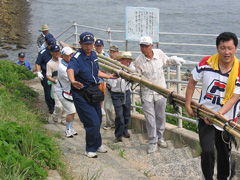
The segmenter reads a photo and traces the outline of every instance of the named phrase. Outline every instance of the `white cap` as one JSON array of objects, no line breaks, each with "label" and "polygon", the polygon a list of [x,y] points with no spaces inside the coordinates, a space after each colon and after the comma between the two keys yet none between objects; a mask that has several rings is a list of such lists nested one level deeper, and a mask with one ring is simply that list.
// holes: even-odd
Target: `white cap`
[{"label": "white cap", "polygon": [[61,52],[62,56],[63,54],[67,55],[71,55],[74,51],[73,52],[72,48],[66,46],[66,47],[63,48]]},{"label": "white cap", "polygon": [[140,46],[142,44],[149,46],[149,45],[153,44],[151,37],[147,36],[143,36],[142,38],[141,36],[140,43],[139,42]]}]

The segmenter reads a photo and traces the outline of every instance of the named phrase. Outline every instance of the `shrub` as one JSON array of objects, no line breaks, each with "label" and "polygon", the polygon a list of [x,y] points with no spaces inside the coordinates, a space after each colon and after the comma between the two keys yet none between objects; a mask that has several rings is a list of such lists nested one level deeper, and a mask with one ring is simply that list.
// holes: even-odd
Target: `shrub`
[{"label": "shrub", "polygon": [[[0,170],[8,168],[12,171],[16,171],[16,167],[19,174],[24,174],[26,179],[45,179],[47,176],[47,172],[44,171],[44,168],[48,168],[55,169],[61,164],[59,161],[60,152],[56,144],[51,138],[47,136],[42,132],[38,132],[34,130],[30,125],[26,124],[21,126],[15,122],[6,123],[0,124],[0,161],[2,166]],[[6,174],[0,173],[0,179],[3,179]]]},{"label": "shrub", "polygon": [[18,65],[15,63],[8,61],[4,61],[0,60],[0,83],[3,85],[11,92],[19,98],[28,98],[35,97],[39,94],[37,92],[33,91],[30,87],[26,85],[21,81],[19,80],[26,80],[33,79],[36,75],[34,74],[25,67],[23,66]]}]

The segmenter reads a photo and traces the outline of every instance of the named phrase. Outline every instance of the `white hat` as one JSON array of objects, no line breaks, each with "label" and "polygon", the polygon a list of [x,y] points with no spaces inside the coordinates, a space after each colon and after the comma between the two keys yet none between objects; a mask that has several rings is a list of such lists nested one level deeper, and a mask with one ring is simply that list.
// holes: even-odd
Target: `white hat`
[{"label": "white hat", "polygon": [[63,48],[61,52],[62,56],[63,54],[68,55],[70,55],[75,52],[72,50],[73,49],[67,46]]},{"label": "white hat", "polygon": [[139,42],[140,46],[142,44],[149,46],[149,45],[153,44],[151,37],[147,36],[143,36],[142,38],[141,36],[140,43]]}]

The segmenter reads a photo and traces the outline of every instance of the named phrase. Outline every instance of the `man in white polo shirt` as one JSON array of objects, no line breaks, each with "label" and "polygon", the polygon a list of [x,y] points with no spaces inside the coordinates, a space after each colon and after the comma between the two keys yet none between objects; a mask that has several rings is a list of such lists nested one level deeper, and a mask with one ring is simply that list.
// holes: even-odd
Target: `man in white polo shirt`
[{"label": "man in white polo shirt", "polygon": [[[144,113],[146,121],[146,125],[148,137],[149,145],[148,153],[152,153],[158,150],[157,143],[161,148],[166,148],[167,144],[164,140],[163,133],[164,135],[166,118],[165,114],[166,102],[166,98],[156,92],[149,89],[141,85],[141,96],[142,106]],[[151,38],[147,36],[143,36],[140,40],[140,47],[142,54],[138,56],[135,62],[135,67],[137,72],[143,75],[154,83],[166,88],[166,84],[163,70],[163,66],[175,65],[178,64],[180,65],[186,61],[176,56],[169,57],[159,49],[153,49],[153,43]]]}]

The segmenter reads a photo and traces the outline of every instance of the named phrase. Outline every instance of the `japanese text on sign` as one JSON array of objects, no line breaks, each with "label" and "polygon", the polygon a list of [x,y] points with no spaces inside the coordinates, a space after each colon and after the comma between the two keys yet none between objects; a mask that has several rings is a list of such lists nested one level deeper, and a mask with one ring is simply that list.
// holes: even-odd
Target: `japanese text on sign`
[{"label": "japanese text on sign", "polygon": [[159,39],[159,9],[155,8],[134,7],[133,7],[126,7],[126,40],[130,40],[137,41],[142,37],[140,36],[149,36],[154,40],[152,41],[157,42]]}]

